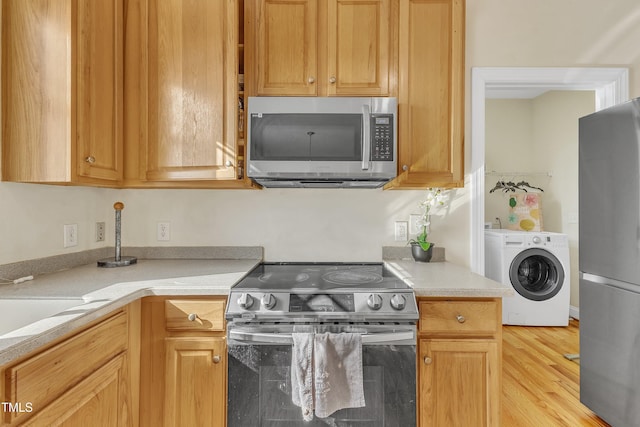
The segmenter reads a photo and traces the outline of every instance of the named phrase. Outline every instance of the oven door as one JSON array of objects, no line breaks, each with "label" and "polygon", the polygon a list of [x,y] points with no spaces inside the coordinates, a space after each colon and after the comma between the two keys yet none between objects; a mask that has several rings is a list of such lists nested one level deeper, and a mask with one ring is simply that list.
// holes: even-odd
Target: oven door
[{"label": "oven door", "polygon": [[[415,325],[363,325],[300,326],[282,325],[237,326],[230,323],[228,331],[228,402],[227,427],[335,426],[364,426],[369,427],[416,426],[416,344]],[[366,406],[362,408],[348,408],[337,411],[325,419],[315,417],[311,422],[304,422],[300,408],[292,403],[291,390],[291,334],[293,332],[357,332],[362,334],[364,391]]]}]

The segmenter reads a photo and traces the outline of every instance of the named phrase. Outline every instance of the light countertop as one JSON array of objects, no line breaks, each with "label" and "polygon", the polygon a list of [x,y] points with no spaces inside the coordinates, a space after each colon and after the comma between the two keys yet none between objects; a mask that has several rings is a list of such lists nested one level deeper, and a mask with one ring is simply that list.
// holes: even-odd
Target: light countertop
[{"label": "light countertop", "polygon": [[[140,259],[136,265],[118,268],[99,268],[93,263],[53,273],[38,276],[33,280],[17,285],[0,285],[0,299],[45,299],[78,298],[79,305],[16,330],[0,336],[0,365],[10,362],[86,324],[142,297],[151,296],[228,295],[229,289],[259,263],[258,259],[225,260],[209,259],[168,259],[150,260]],[[417,296],[462,297],[476,298],[483,297],[500,297],[512,295],[514,291],[506,286],[473,273],[467,268],[446,262],[418,263],[411,260],[387,260],[386,265],[414,289]]]},{"label": "light countertop", "polygon": [[513,295],[513,289],[505,285],[471,272],[469,268],[464,267],[448,262],[440,262],[424,263],[411,260],[386,260],[385,265],[414,289],[416,296],[449,297],[467,297],[471,298],[490,297],[503,297]]},{"label": "light countertop", "polygon": [[247,274],[261,260],[214,260],[162,259],[160,260],[138,260],[137,264],[126,267],[114,268],[98,268],[95,263],[53,273],[38,276],[33,280],[17,285],[0,285],[0,299],[47,299],[80,298],[79,305],[6,334],[0,336],[0,366],[32,351],[107,314],[140,298],[148,296],[228,295],[230,287]]}]

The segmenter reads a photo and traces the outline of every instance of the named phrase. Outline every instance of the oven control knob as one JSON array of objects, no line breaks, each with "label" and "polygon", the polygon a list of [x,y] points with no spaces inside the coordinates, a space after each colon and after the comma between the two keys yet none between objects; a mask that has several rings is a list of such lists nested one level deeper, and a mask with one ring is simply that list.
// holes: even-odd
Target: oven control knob
[{"label": "oven control knob", "polygon": [[404,295],[398,294],[394,294],[391,298],[390,303],[393,309],[398,310],[402,310],[405,308],[406,302]]},{"label": "oven control knob", "polygon": [[246,293],[242,293],[238,299],[237,302],[238,306],[239,306],[244,309],[248,309],[252,306],[254,302],[253,298],[250,294]]},{"label": "oven control knob", "polygon": [[382,299],[380,295],[378,294],[370,294],[367,300],[367,306],[373,310],[379,310],[382,306]]},{"label": "oven control knob", "polygon": [[265,309],[270,310],[275,306],[276,302],[276,300],[274,296],[270,293],[266,293],[262,296],[261,300],[261,304]]}]

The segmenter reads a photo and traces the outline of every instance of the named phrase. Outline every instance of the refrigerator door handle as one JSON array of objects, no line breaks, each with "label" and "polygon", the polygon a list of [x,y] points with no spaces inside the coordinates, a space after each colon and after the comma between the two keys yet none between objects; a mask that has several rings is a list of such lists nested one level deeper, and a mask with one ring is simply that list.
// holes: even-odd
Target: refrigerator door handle
[{"label": "refrigerator door handle", "polygon": [[617,288],[623,290],[638,293],[639,289],[638,285],[633,284],[601,276],[590,274],[591,273],[580,272],[580,278],[587,281],[594,283],[605,285]]}]

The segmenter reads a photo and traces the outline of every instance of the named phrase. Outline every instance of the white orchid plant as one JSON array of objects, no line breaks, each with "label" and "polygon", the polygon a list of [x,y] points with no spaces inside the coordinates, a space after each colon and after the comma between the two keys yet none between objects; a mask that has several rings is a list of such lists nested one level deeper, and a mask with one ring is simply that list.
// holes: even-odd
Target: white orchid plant
[{"label": "white orchid plant", "polygon": [[424,251],[426,251],[431,247],[432,243],[427,240],[428,233],[430,230],[430,220],[431,214],[434,209],[446,207],[448,200],[448,191],[440,188],[428,188],[427,191],[426,198],[418,204],[423,214],[417,224],[423,230],[415,238],[410,240],[409,243],[415,244],[419,244]]}]

